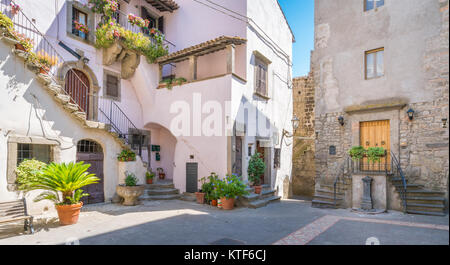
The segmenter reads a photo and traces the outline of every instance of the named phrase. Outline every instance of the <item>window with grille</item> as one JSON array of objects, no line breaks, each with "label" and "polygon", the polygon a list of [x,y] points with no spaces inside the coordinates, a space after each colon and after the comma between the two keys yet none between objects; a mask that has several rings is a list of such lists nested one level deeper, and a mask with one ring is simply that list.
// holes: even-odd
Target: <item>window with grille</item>
[{"label": "window with grille", "polygon": [[17,165],[18,165],[22,162],[27,159],[35,159],[45,163],[50,163],[52,159],[51,158],[51,147],[50,145],[38,144],[24,144],[18,143],[17,150]]},{"label": "window with grille", "polygon": [[268,96],[267,81],[268,65],[264,61],[257,57],[255,57],[255,93],[261,96],[266,97]]},{"label": "window with grille", "polygon": [[89,36],[85,33],[77,29],[76,28],[76,23],[79,23],[87,26],[88,18],[87,14],[81,11],[76,8],[72,8],[72,34],[73,34],[84,39],[87,39],[88,37]]},{"label": "window with grille", "polygon": [[80,153],[102,153],[102,149],[100,145],[97,143],[93,141],[87,140],[80,140],[77,145],[77,152]]},{"label": "window with grille", "polygon": [[365,79],[370,79],[380,77],[384,75],[384,48],[381,48],[377,49],[365,52]]}]

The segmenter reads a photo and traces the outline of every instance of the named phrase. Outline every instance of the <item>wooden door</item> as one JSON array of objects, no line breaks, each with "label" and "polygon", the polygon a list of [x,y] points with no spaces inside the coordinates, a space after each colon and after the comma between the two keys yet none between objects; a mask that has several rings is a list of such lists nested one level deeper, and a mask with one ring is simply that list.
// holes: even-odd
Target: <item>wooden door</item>
[{"label": "wooden door", "polygon": [[72,99],[72,103],[78,104],[82,111],[86,112],[88,118],[89,116],[89,101],[90,83],[88,78],[82,71],[74,69],[70,69],[66,74],[65,83],[65,91],[70,95]]},{"label": "wooden door", "polygon": [[369,162],[367,158],[364,158],[360,166],[362,171],[381,171],[390,170],[390,120],[384,120],[380,121],[360,122],[360,145],[367,149],[370,147],[380,147],[384,148],[387,152],[387,156],[383,158],[378,162]]},{"label": "wooden door", "polygon": [[[256,151],[260,154],[261,160],[262,158],[264,162],[266,162],[265,159],[265,147],[261,147],[259,140],[257,143],[257,147]],[[260,177],[261,179],[261,184],[265,184],[265,177],[263,173]]]},{"label": "wooden door", "polygon": [[88,204],[99,203],[104,202],[104,184],[103,161],[104,163],[103,153],[101,147],[96,143],[92,141],[85,140],[81,140],[77,146],[77,162],[83,161],[85,164],[89,164],[91,165],[87,171],[96,175],[100,180],[98,183],[89,185],[82,188],[83,191],[89,194],[89,196],[83,198],[82,200],[84,204]]},{"label": "wooden door", "polygon": [[242,137],[236,137],[236,143],[235,162],[235,172],[238,176],[242,176],[242,157],[243,153],[242,146]]}]

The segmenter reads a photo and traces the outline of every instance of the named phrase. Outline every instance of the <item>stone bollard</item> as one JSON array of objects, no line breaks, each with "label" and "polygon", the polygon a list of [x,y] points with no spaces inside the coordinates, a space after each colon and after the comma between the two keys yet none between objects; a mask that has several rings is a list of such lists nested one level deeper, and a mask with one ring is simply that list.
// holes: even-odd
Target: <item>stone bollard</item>
[{"label": "stone bollard", "polygon": [[363,183],[363,195],[361,204],[361,208],[368,211],[373,210],[373,207],[371,193],[371,185],[373,180],[371,177],[367,176],[366,177],[362,179]]}]

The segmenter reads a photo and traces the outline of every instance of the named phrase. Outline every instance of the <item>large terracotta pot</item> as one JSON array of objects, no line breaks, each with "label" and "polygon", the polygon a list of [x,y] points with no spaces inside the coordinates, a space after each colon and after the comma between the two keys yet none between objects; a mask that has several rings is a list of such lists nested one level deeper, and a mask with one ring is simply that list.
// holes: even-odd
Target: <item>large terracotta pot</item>
[{"label": "large terracotta pot", "polygon": [[57,205],[55,206],[57,210],[59,218],[59,220],[61,225],[71,225],[77,223],[79,216],[80,211],[83,205],[83,202],[79,202],[81,203],[70,205]]},{"label": "large terracotta pot", "polygon": [[136,186],[132,186],[118,185],[116,189],[117,194],[122,197],[124,198],[123,205],[126,206],[134,206],[138,204],[138,199],[144,192],[145,186],[141,185]]},{"label": "large terracotta pot", "polygon": [[217,207],[218,205],[218,204],[217,200],[212,200],[211,202],[211,206]]},{"label": "large terracotta pot", "polygon": [[199,204],[204,204],[205,194],[205,193],[198,192],[194,193],[196,194],[197,202]]},{"label": "large terracotta pot", "polygon": [[261,194],[262,188],[262,186],[260,185],[256,186],[254,186],[254,192],[257,194]]},{"label": "large terracotta pot", "polygon": [[224,197],[222,199],[221,197],[222,207],[225,210],[233,210],[234,208],[234,200],[236,199],[232,198],[228,199]]}]

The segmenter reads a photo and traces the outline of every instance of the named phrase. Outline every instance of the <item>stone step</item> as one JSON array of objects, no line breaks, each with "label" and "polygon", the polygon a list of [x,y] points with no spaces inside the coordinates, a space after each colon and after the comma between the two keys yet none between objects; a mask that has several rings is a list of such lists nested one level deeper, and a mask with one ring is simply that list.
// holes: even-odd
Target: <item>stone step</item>
[{"label": "stone step", "polygon": [[407,206],[407,208],[413,207],[418,208],[432,208],[442,210],[446,207],[445,206],[444,204],[428,204],[412,203],[408,203]]},{"label": "stone step", "polygon": [[312,202],[312,207],[317,208],[338,208],[339,204],[338,202],[335,204],[332,202],[327,201],[319,200],[314,199]]},{"label": "stone step", "polygon": [[[401,177],[392,177],[389,179],[393,182],[402,182],[403,181]],[[405,179],[406,183],[408,183],[408,179]]]},{"label": "stone step", "polygon": [[275,196],[276,190],[270,189],[263,189],[261,192],[260,196],[263,198]]},{"label": "stone step", "polygon": [[152,195],[142,196],[141,199],[146,200],[170,200],[181,199],[182,196],[179,194],[171,194],[169,195]]},{"label": "stone step", "polygon": [[443,192],[434,191],[428,190],[422,190],[424,189],[418,190],[408,190],[407,188],[406,194],[410,196],[415,196],[420,195],[418,196],[436,197],[443,196],[446,194]]},{"label": "stone step", "polygon": [[272,196],[267,198],[266,198],[250,202],[248,206],[250,208],[254,209],[263,207],[272,202],[279,201],[281,198],[281,196]]},{"label": "stone step", "polygon": [[179,194],[179,190],[177,189],[172,188],[168,189],[164,189],[160,188],[162,189],[150,189],[146,190],[147,194],[150,195],[166,195],[175,194]]},{"label": "stone step", "polygon": [[409,208],[406,212],[410,214],[426,215],[439,216],[446,216],[446,213],[442,212],[431,212],[425,211],[409,210]]},{"label": "stone step", "polygon": [[[316,199],[320,201],[325,201],[334,202],[334,196],[322,195],[314,195],[314,199]],[[343,200],[343,198],[339,196],[337,196],[336,198],[336,202],[337,200],[338,202]]]},{"label": "stone step", "polygon": [[412,201],[424,201],[431,204],[431,203],[435,203],[444,204],[445,202],[445,198],[443,197],[431,197],[413,196],[410,196],[406,197],[407,202]]},{"label": "stone step", "polygon": [[260,197],[259,195],[254,193],[250,193],[250,194],[242,196],[240,198],[249,202],[252,201],[258,200]]},{"label": "stone step", "polygon": [[[319,189],[318,189],[317,188],[316,193],[332,194],[334,195],[334,191],[333,190],[329,191],[331,190]],[[344,193],[340,192],[336,192],[336,195],[342,196],[346,195]]]},{"label": "stone step", "polygon": [[175,184],[167,182],[169,183],[160,183],[148,184],[147,183],[146,188],[150,190],[157,189],[174,189],[174,185]]},{"label": "stone step", "polygon": [[[423,186],[422,185],[414,184],[407,184],[406,187],[407,190],[423,190]],[[403,184],[399,183],[397,185],[397,183],[393,185],[398,189],[402,189],[401,190],[404,188]]]}]

